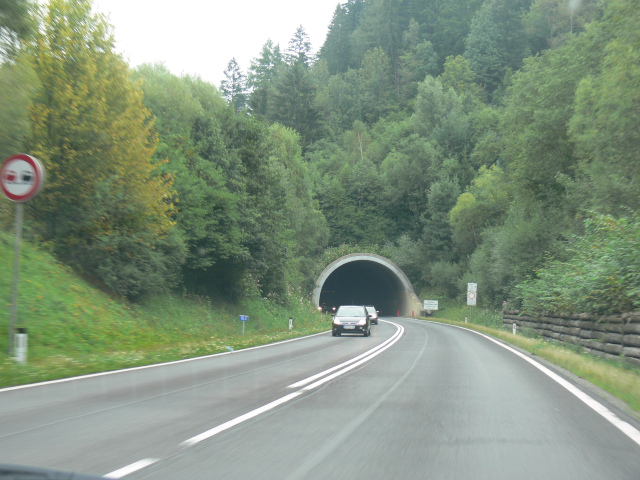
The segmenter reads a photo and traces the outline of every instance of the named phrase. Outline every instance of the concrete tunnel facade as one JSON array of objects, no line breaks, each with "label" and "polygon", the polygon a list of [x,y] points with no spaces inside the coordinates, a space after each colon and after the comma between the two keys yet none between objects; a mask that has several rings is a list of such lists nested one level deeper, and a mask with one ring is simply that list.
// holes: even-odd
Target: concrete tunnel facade
[{"label": "concrete tunnel facade", "polygon": [[368,253],[356,253],[341,257],[326,267],[317,279],[314,291],[314,301],[316,306],[329,310],[333,307],[349,304],[362,305],[373,305],[381,312],[381,316],[405,316],[420,315],[423,306],[414,291],[410,281],[401,269],[391,261],[381,256]]}]

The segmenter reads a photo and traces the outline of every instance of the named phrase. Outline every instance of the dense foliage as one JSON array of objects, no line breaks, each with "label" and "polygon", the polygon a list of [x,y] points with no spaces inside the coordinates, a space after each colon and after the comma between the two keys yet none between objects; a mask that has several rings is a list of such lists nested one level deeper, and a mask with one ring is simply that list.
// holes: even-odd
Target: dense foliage
[{"label": "dense foliage", "polygon": [[606,314],[640,310],[640,272],[637,267],[640,263],[640,222],[625,218],[615,219],[609,216],[598,215],[594,214],[586,220],[586,230],[583,236],[576,237],[562,254],[548,260],[542,268],[536,272],[536,276],[517,287],[522,297],[524,307],[531,311],[558,311],[591,312]]},{"label": "dense foliage", "polygon": [[[633,270],[640,268],[638,257],[622,253],[633,247],[640,204],[640,117],[637,107],[640,97],[640,0],[530,0],[515,2],[508,0],[348,0],[338,6],[316,57],[302,26],[284,49],[267,39],[246,73],[231,59],[220,89],[197,78],[175,76],[161,65],[144,65],[132,73],[114,52],[110,28],[101,17],[90,14],[90,0],[53,0],[36,36],[0,66],[1,101],[18,121],[10,126],[7,114],[0,113],[0,130],[13,150],[22,145],[44,161],[52,178],[33,210],[39,233],[55,252],[113,291],[133,298],[151,290],[176,286],[195,293],[234,296],[249,290],[281,297],[291,284],[310,291],[323,260],[361,246],[384,252],[407,273],[417,290],[457,298],[470,281],[478,283],[480,303],[497,306],[506,301],[532,309],[619,311],[638,308]],[[598,247],[604,253],[599,264],[578,253],[602,234],[601,223],[613,225]],[[580,292],[574,290],[577,272],[589,272]],[[0,209],[4,225],[8,225],[10,210]]]}]

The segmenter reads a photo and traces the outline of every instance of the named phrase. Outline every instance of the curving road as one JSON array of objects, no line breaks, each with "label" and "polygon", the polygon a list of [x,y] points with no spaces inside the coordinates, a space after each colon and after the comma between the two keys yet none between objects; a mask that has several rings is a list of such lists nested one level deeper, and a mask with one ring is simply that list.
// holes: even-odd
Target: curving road
[{"label": "curving road", "polygon": [[0,462],[56,468],[118,478],[147,479],[263,479],[387,478],[410,479],[640,479],[640,423],[598,398],[596,404],[578,388],[573,393],[535,365],[496,342],[469,330],[423,321],[390,318],[373,327],[373,337],[319,335],[259,348],[162,365],[27,387],[0,390]]}]

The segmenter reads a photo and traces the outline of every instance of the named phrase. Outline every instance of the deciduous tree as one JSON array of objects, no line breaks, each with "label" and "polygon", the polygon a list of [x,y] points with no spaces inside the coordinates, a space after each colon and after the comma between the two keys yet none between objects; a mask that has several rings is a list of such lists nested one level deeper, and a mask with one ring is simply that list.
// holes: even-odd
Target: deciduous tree
[{"label": "deciduous tree", "polygon": [[615,0],[607,4],[604,18],[600,25],[593,25],[588,34],[607,39],[600,72],[593,70],[581,80],[577,88],[575,112],[570,124],[570,139],[575,142],[579,165],[580,187],[586,196],[591,207],[601,212],[623,215],[627,209],[640,209],[640,113],[638,109],[640,102],[640,35],[637,28],[640,17],[637,0]]},{"label": "deciduous tree", "polygon": [[36,3],[32,0],[2,0],[0,3],[0,63],[11,59],[17,54],[21,42],[31,35],[36,30],[36,24],[34,12]]},{"label": "deciduous tree", "polygon": [[[148,110],[142,105],[142,92],[131,80],[129,69],[121,57],[114,53],[114,42],[110,27],[101,15],[92,15],[90,0],[51,0],[42,28],[34,40],[34,69],[42,86],[30,109],[32,130],[28,143],[29,151],[43,162],[47,171],[47,181],[43,193],[37,200],[44,219],[44,235],[64,258],[96,275],[111,289],[122,295],[135,296],[156,285],[145,285],[145,274],[134,266],[112,261],[115,257],[152,253],[155,248],[163,249],[154,239],[175,239],[168,236],[173,224],[171,217],[173,206],[170,200],[170,178],[159,175],[152,158],[157,140],[152,129],[153,123]],[[129,252],[130,247],[137,244],[147,245],[147,250],[136,249],[137,253]],[[122,267],[119,271],[108,272],[107,264]],[[175,254],[179,256],[180,246],[174,242]],[[159,263],[148,262],[149,269]],[[180,258],[175,258],[174,264],[180,264]],[[128,277],[127,281],[113,280]]]}]

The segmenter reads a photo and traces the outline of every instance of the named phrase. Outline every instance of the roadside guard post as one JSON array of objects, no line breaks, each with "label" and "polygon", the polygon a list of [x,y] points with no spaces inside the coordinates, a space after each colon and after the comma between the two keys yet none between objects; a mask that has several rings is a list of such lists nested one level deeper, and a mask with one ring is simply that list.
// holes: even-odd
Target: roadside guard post
[{"label": "roadside guard post", "polygon": [[249,316],[245,315],[239,315],[239,319],[242,323],[242,333],[243,337],[245,333],[245,323],[248,322],[249,318]]},{"label": "roadside guard post", "polygon": [[22,364],[26,363],[27,357],[27,329],[23,327],[19,327],[16,329],[15,340],[15,358],[18,363]]},{"label": "roadside guard post", "polygon": [[293,319],[291,316],[289,319],[289,329],[290,331],[293,327]]},{"label": "roadside guard post", "polygon": [[23,348],[20,356],[15,359],[20,363],[26,363],[26,345],[27,347],[26,329],[21,329],[20,333],[16,333],[18,291],[20,250],[22,234],[22,228],[24,212],[24,203],[34,198],[40,192],[45,180],[45,170],[39,161],[34,157],[24,154],[16,154],[4,160],[0,169],[0,185],[3,195],[8,199],[16,203],[15,243],[13,265],[13,274],[10,315],[8,333],[8,357],[13,357],[15,353],[15,344],[19,343]]}]

